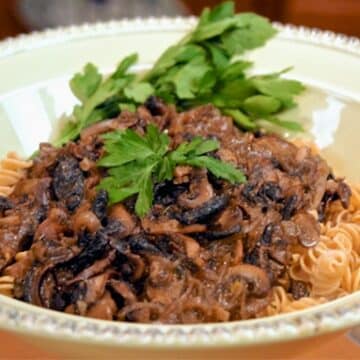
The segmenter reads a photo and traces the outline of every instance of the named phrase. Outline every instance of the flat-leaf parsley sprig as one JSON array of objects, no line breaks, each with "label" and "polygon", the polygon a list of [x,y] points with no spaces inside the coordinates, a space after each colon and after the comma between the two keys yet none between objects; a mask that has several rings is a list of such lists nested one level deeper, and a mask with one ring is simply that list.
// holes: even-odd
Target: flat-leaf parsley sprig
[{"label": "flat-leaf parsley sprig", "polygon": [[246,182],[246,178],[242,171],[230,164],[210,156],[207,154],[220,148],[218,141],[196,137],[189,142],[182,143],[173,151],[169,150],[170,139],[166,134],[161,132],[154,124],[149,124],[143,137],[131,129],[112,132],[103,136],[106,154],[97,164],[108,169],[108,176],[101,181],[98,188],[105,189],[108,193],[111,204],[120,202],[129,197],[137,194],[135,209],[136,214],[141,217],[147,214],[153,204],[153,192],[154,184],[173,178],[174,169],[178,165],[187,165],[204,168],[216,176],[234,184]]},{"label": "flat-leaf parsley sprig", "polygon": [[70,82],[71,90],[80,102],[75,108],[60,136],[54,144],[60,146],[71,140],[76,140],[83,129],[97,122],[114,117],[124,110],[133,111],[151,95],[162,98],[165,102],[175,104],[179,110],[185,110],[198,105],[211,103],[220,109],[222,113],[231,116],[240,128],[253,132],[260,126],[261,120],[292,131],[303,130],[299,123],[278,118],[283,111],[296,105],[294,98],[304,90],[304,86],[299,82],[282,78],[282,74],[290,69],[271,74],[250,76],[246,72],[253,63],[239,58],[245,52],[262,46],[278,32],[267,19],[252,13],[235,14],[233,2],[225,2],[212,9],[205,9],[199,19],[197,26],[178,43],[168,48],[159,58],[148,72],[135,75],[130,69],[138,61],[138,54],[133,54],[123,59],[112,74],[108,77],[102,76],[93,64],[86,65],[82,72],[75,75]]}]

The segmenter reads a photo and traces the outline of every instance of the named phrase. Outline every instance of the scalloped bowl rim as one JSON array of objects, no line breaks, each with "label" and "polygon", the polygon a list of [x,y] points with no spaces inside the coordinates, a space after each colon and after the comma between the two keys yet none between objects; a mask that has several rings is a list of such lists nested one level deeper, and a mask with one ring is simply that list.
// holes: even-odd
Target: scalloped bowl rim
[{"label": "scalloped bowl rim", "polygon": [[[95,343],[116,345],[124,347],[142,346],[156,348],[193,347],[241,346],[286,341],[337,331],[355,326],[360,324],[360,291],[339,299],[301,311],[256,319],[231,322],[187,325],[136,324],[121,322],[99,320],[66,314],[34,306],[0,295],[0,327],[21,333],[56,338],[62,338],[70,341],[85,342],[91,341]],[[179,18],[155,18],[113,21],[62,28],[51,29],[6,39],[0,43],[0,58],[68,41],[84,39],[96,36],[114,35],[129,32],[142,32],[154,29],[190,30],[196,22],[196,17]],[[351,53],[360,57],[360,39],[326,31],[275,23],[276,27],[280,30],[279,37],[317,45]]]}]

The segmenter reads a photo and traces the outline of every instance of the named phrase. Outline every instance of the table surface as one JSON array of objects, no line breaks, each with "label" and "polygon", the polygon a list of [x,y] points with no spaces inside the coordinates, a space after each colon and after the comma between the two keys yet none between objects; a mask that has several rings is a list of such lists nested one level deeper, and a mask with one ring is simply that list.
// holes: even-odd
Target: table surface
[{"label": "table surface", "polygon": [[[48,354],[30,345],[14,335],[3,332],[0,332],[0,359],[13,360],[33,359],[42,360],[64,360],[56,355]],[[330,360],[341,359],[360,359],[360,346],[357,345],[346,336],[341,336],[320,347],[313,349],[311,353],[307,352],[306,356],[306,360],[317,359],[315,360],[324,359]],[[291,360],[305,360],[304,356],[296,356],[291,357]]]}]

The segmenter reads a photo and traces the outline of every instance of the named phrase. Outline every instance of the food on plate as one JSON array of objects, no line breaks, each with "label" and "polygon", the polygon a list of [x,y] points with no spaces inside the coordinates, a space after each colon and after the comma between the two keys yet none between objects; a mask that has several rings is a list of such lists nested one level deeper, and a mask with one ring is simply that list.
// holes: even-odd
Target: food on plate
[{"label": "food on plate", "polygon": [[135,74],[128,70],[138,61],[138,54],[132,54],[123,59],[112,74],[106,77],[101,75],[94,64],[87,64],[81,73],[75,74],[70,83],[71,89],[80,102],[74,110],[61,134],[55,141],[55,145],[61,145],[77,138],[83,129],[96,122],[116,116],[124,109],[133,111],[151,95],[159,97],[168,103],[175,104],[179,110],[185,110],[199,105],[211,103],[220,109],[222,113],[231,116],[240,128],[255,131],[261,126],[271,125],[294,131],[302,130],[301,124],[290,119],[280,119],[279,115],[285,110],[296,106],[294,96],[302,92],[305,88],[299,81],[286,79],[282,75],[292,69],[288,68],[274,73],[249,76],[247,72],[253,63],[238,57],[246,51],[262,46],[278,32],[267,19],[252,13],[235,14],[233,2],[227,2],[211,10],[204,10],[195,29],[187,35],[177,44],[168,48],[160,57],[149,71],[143,74]]},{"label": "food on plate", "polygon": [[92,64],[71,79],[71,88],[79,101],[61,134],[53,144],[43,142],[30,161],[23,161],[12,153],[3,161],[0,173],[0,292],[35,305],[68,313],[102,319],[135,322],[180,324],[234,321],[299,310],[360,290],[360,189],[337,177],[315,148],[299,141],[295,144],[268,129],[268,123],[293,131],[302,130],[298,123],[277,117],[282,111],[295,105],[294,97],[305,88],[300,82],[283,78],[281,73],[250,76],[244,71],[250,64],[234,56],[265,43],[276,32],[266,20],[253,14],[234,15],[232,3],[226,3],[214,9],[204,11],[195,30],[175,46],[168,49],[149,72],[138,76],[127,71],[137,57],[125,58],[110,77],[103,78]]}]

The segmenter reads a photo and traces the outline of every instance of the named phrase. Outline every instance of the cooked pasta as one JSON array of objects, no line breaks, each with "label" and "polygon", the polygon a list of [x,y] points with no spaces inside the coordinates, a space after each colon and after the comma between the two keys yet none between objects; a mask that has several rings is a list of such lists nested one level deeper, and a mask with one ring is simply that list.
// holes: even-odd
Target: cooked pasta
[{"label": "cooked pasta", "polygon": [[290,278],[308,283],[310,287],[310,296],[296,300],[281,286],[273,288],[273,300],[268,309],[268,315],[274,315],[280,313],[294,311],[321,303],[360,290],[360,185],[352,186],[352,194],[350,206],[345,210],[336,202],[330,209],[325,223],[321,228],[321,241],[313,248],[307,249],[295,247],[292,257],[292,263],[289,270]]},{"label": "cooked pasta", "polygon": [[281,313],[286,313],[305,309],[313,306],[318,305],[327,301],[325,297],[304,297],[298,300],[294,300],[291,294],[288,293],[284,288],[280,286],[273,287],[273,299],[272,303],[268,306],[268,315],[275,315]]},{"label": "cooked pasta", "polygon": [[0,163],[0,196],[9,196],[13,189],[15,184],[19,181],[24,174],[24,170],[32,166],[32,161],[27,161],[23,160],[14,152],[9,152],[5,158]]},{"label": "cooked pasta", "polygon": [[0,294],[12,297],[14,285],[14,278],[11,276],[1,276],[0,279]]}]

